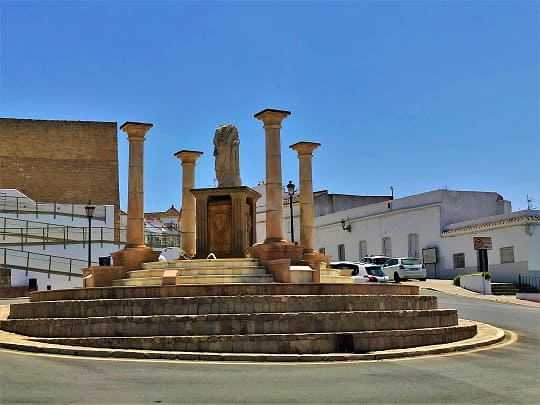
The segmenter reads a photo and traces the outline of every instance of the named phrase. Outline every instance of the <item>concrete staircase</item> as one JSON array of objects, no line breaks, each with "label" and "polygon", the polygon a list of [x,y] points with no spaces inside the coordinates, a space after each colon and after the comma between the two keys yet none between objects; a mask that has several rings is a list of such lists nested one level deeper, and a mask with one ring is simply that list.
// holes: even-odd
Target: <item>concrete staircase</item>
[{"label": "concrete staircase", "polygon": [[32,337],[37,341],[65,345],[107,348],[202,353],[242,353],[295,354],[362,353],[454,342],[473,337],[477,331],[475,324],[458,322],[456,309],[438,309],[436,297],[418,295],[418,286],[351,284],[303,284],[258,283],[254,284],[198,284],[157,287],[114,287],[32,292],[30,303],[12,304],[9,319],[0,321],[0,329]]},{"label": "concrete staircase", "polygon": [[519,288],[516,284],[510,283],[493,283],[492,281],[491,285],[491,289],[492,295],[515,295],[519,292]]},{"label": "concrete staircase", "polygon": [[176,270],[177,280],[182,284],[205,284],[228,283],[269,283],[274,281],[272,275],[268,274],[266,268],[261,266],[257,259],[196,259],[194,260],[179,260],[164,262],[157,262],[143,263],[141,270],[130,271],[127,278],[114,281],[113,286],[161,286],[163,274],[166,270]]}]

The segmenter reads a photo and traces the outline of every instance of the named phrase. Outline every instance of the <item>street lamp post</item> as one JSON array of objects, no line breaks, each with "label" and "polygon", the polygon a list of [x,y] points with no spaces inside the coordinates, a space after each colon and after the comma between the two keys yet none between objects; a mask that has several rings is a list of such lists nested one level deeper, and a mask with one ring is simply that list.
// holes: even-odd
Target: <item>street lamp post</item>
[{"label": "street lamp post", "polygon": [[96,207],[92,204],[90,200],[89,200],[87,205],[85,207],[86,215],[88,219],[88,267],[92,266],[91,265],[91,224],[92,218],[94,214],[94,211]]},{"label": "street lamp post", "polygon": [[293,197],[296,192],[295,187],[295,185],[291,182],[293,181],[289,181],[286,187],[289,195],[290,216],[291,232],[291,242],[295,244],[294,238],[293,209]]}]

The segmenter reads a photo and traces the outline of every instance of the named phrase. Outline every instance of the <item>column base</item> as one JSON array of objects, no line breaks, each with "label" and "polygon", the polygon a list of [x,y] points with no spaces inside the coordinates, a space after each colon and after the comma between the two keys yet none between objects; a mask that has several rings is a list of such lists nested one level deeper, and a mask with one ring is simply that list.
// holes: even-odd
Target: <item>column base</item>
[{"label": "column base", "polygon": [[157,261],[160,253],[146,246],[141,246],[139,247],[127,247],[118,251],[111,253],[111,258],[112,256],[114,266],[123,266],[126,271],[137,270],[141,269],[141,263]]},{"label": "column base", "polygon": [[289,259],[292,266],[296,264],[303,259],[302,258],[303,247],[286,241],[282,241],[278,242],[272,242],[260,244],[256,244],[251,247],[251,257],[258,259],[261,265],[265,266],[269,260],[284,259]]},{"label": "column base", "polygon": [[127,270],[122,266],[94,266],[82,269],[83,277],[83,288],[101,287],[105,287],[112,286],[114,280],[125,278],[127,274]]}]

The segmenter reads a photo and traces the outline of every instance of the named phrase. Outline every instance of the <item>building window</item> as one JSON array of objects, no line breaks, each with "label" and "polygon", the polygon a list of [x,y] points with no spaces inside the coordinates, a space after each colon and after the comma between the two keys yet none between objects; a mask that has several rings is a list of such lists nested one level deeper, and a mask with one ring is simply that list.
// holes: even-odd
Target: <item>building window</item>
[{"label": "building window", "polygon": [[385,237],[382,241],[382,251],[384,256],[391,257],[392,255],[392,251],[391,238],[389,237]]},{"label": "building window", "polygon": [[458,254],[453,254],[453,260],[454,268],[464,268],[465,266],[465,257],[464,253],[456,253]]},{"label": "building window", "polygon": [[345,260],[345,245],[343,244],[339,244],[338,247],[338,260],[342,261]]},{"label": "building window", "polygon": [[506,247],[500,248],[500,252],[501,264],[512,263],[514,263],[514,251],[513,246],[508,246],[510,247]]},{"label": "building window", "polygon": [[418,258],[419,256],[419,239],[418,234],[414,233],[412,233],[408,235],[408,256],[414,258]]},{"label": "building window", "polygon": [[325,255],[325,249],[326,248],[322,247],[320,248],[319,249],[319,253],[323,255]]},{"label": "building window", "polygon": [[365,240],[363,240],[359,242],[359,260],[360,260],[366,256],[367,256],[367,241]]}]

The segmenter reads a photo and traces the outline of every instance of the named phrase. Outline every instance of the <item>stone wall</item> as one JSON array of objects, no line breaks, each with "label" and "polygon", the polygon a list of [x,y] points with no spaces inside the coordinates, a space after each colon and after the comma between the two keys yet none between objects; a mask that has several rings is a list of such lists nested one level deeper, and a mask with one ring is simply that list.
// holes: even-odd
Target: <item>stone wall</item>
[{"label": "stone wall", "polygon": [[74,203],[78,204],[85,203],[90,199],[96,204],[112,204],[119,211],[119,189],[117,127],[115,122],[62,121],[0,118],[0,188],[10,188],[17,189],[38,202]]}]

